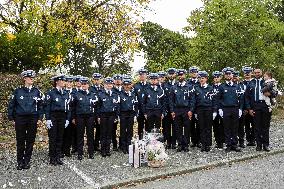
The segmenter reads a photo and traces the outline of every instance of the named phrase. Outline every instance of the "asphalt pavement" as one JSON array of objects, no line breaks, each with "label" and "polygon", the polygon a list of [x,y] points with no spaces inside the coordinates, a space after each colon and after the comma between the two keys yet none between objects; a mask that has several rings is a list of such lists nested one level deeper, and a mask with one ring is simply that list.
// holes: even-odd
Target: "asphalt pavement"
[{"label": "asphalt pavement", "polygon": [[215,189],[247,189],[284,189],[284,154],[279,154],[274,156],[270,156],[262,159],[256,159],[216,168],[209,170],[205,170],[184,175],[156,181],[154,181],[128,188],[135,189],[163,189],[167,188],[184,189],[190,188],[193,189],[208,189],[206,188]]}]

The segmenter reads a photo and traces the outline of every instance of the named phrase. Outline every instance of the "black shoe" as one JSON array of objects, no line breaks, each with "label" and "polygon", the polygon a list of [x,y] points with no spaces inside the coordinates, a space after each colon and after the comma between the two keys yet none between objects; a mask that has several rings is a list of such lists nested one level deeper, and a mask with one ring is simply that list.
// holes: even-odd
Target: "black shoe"
[{"label": "black shoe", "polygon": [[16,169],[18,170],[22,170],[23,168],[23,163],[22,165],[21,163],[17,165]]},{"label": "black shoe", "polygon": [[171,148],[172,149],[176,149],[176,145],[172,145]]},{"label": "black shoe", "polygon": [[189,152],[189,148],[187,147],[185,147],[184,150],[184,152]]},{"label": "black shoe", "polygon": [[203,146],[202,145],[201,152],[207,151],[205,150],[207,149]]},{"label": "black shoe", "polygon": [[110,152],[106,152],[106,156],[111,156],[111,153]]},{"label": "black shoe", "polygon": [[83,156],[82,155],[78,155],[78,158],[77,159],[81,161],[83,158]]},{"label": "black shoe", "polygon": [[218,144],[217,143],[216,148],[221,149],[223,149],[224,145],[222,144]]},{"label": "black shoe", "polygon": [[102,157],[106,157],[106,152],[101,152]]},{"label": "black shoe", "polygon": [[256,151],[262,151],[262,146],[257,146],[256,149]]},{"label": "black shoe", "polygon": [[77,153],[77,150],[76,149],[72,149],[71,154],[73,154]]},{"label": "black shoe", "polygon": [[244,143],[240,143],[239,146],[241,148],[245,148],[245,147]]},{"label": "black shoe", "polygon": [[199,142],[196,146],[199,148],[203,147],[202,146]]},{"label": "black shoe", "polygon": [[211,149],[208,145],[206,148],[205,146],[205,151],[208,152],[210,152]]},{"label": "black shoe", "polygon": [[177,152],[181,152],[182,151],[182,147],[180,146],[178,146],[177,151]]},{"label": "black shoe", "polygon": [[247,146],[256,146],[255,142],[248,142]]},{"label": "black shoe", "polygon": [[63,154],[67,157],[71,157],[71,153],[69,152],[67,152]]},{"label": "black shoe", "polygon": [[52,159],[51,158],[50,163],[51,165],[56,166],[57,166],[57,164],[56,160]]},{"label": "black shoe", "polygon": [[233,147],[230,149],[236,152],[241,152],[242,151],[240,147]]},{"label": "black shoe", "polygon": [[226,147],[225,152],[230,152],[231,151],[231,147]]},{"label": "black shoe", "polygon": [[263,150],[267,152],[271,151],[272,150],[268,147],[270,146],[265,146],[264,145]]},{"label": "black shoe", "polygon": [[100,150],[99,146],[95,146],[94,150],[100,152]]},{"label": "black shoe", "polygon": [[22,168],[25,169],[30,169],[30,163],[25,163],[27,164],[24,164]]},{"label": "black shoe", "polygon": [[118,151],[118,150],[117,146],[113,146],[113,151]]},{"label": "black shoe", "polygon": [[89,159],[94,159],[94,155],[92,154],[90,154],[89,157]]},{"label": "black shoe", "polygon": [[165,148],[167,149],[171,149],[171,145],[169,144],[167,144]]},{"label": "black shoe", "polygon": [[64,164],[62,160],[61,160],[59,157],[56,161],[58,165],[63,165]]},{"label": "black shoe", "polygon": [[193,145],[192,143],[190,147],[193,148],[197,146],[197,145],[193,143]]}]

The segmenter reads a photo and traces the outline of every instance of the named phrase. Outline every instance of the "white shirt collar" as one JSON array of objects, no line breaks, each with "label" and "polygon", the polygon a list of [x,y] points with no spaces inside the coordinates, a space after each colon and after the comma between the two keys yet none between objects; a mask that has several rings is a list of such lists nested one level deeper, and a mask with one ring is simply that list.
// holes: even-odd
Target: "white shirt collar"
[{"label": "white shirt collar", "polygon": [[179,82],[179,86],[185,86],[186,82],[187,81],[181,81],[183,82]]},{"label": "white shirt collar", "polygon": [[28,87],[26,85],[25,87],[30,90],[34,87],[32,85]]},{"label": "white shirt collar", "polygon": [[208,84],[206,82],[203,86],[202,84],[201,87],[207,88],[208,86]]},{"label": "white shirt collar", "polygon": [[231,81],[226,81],[227,84],[231,86],[233,85],[233,82]]}]

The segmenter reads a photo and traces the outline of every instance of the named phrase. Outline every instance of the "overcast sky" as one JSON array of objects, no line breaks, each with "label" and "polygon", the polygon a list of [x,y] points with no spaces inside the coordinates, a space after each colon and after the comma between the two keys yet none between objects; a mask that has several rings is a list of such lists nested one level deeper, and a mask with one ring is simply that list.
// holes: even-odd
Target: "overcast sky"
[{"label": "overcast sky", "polygon": [[[154,22],[159,24],[163,27],[171,30],[174,31],[182,32],[182,30],[186,25],[187,27],[187,22],[186,20],[189,16],[192,10],[193,10],[202,6],[203,5],[201,1],[202,0],[156,0],[150,4],[152,11],[149,11],[145,12],[145,21],[149,21]],[[135,58],[134,63],[132,63],[132,66],[134,70],[135,71],[144,66],[145,65],[145,61],[143,57],[143,53],[139,53]]]}]

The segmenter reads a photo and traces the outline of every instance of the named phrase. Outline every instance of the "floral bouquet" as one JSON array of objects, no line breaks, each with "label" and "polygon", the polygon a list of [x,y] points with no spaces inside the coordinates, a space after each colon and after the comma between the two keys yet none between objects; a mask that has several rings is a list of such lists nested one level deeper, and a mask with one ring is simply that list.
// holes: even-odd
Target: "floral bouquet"
[{"label": "floral bouquet", "polygon": [[165,151],[165,148],[163,143],[159,141],[154,139],[155,140],[151,140],[146,147],[147,158],[148,162],[148,166],[153,167],[155,168],[164,166],[165,162],[168,158],[168,156]]}]

